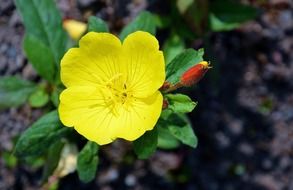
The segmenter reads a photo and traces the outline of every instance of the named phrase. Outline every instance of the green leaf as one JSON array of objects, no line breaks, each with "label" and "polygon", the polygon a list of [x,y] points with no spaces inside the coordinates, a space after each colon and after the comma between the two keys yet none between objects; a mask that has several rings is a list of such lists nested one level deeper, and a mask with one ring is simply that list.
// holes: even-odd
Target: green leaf
[{"label": "green leaf", "polygon": [[155,35],[156,31],[156,20],[151,13],[144,11],[143,11],[130,23],[126,26],[124,27],[120,35],[120,39],[123,41],[129,34],[134,32],[137,31],[143,31],[148,32],[151,34]]},{"label": "green leaf", "polygon": [[197,146],[197,138],[194,133],[191,125],[187,117],[188,116],[186,116],[182,114],[171,114],[168,121],[169,121],[168,128],[171,134],[183,143],[194,148]]},{"label": "green leaf", "polygon": [[[33,37],[38,40],[38,42],[43,44],[43,48],[45,45],[49,51],[43,52],[38,56],[43,57],[45,53],[45,56],[50,55],[49,56],[53,55],[55,64],[55,69],[60,69],[59,68],[60,61],[66,50],[66,46],[68,38],[62,26],[62,19],[60,13],[57,8],[54,0],[15,0],[15,4],[23,20],[26,30],[26,34]],[[60,71],[56,71],[56,77],[59,77],[58,72]],[[39,52],[35,46],[33,49]],[[47,67],[48,63],[42,66]]]},{"label": "green leaf", "polygon": [[171,23],[172,25],[172,20],[170,16],[166,15],[168,16],[164,16],[157,14],[152,13],[154,19],[156,24],[156,27],[162,29],[166,28],[170,26]]},{"label": "green leaf", "polygon": [[165,59],[166,64],[169,64],[172,59],[173,59],[184,50],[185,46],[185,44],[182,38],[181,38],[177,35],[172,35],[171,37],[167,39],[163,46],[164,57]]},{"label": "green leaf", "polygon": [[44,157],[42,156],[27,156],[18,160],[20,160],[20,161],[31,168],[35,170],[39,169],[44,166],[45,162]]},{"label": "green leaf", "polygon": [[42,42],[32,35],[26,34],[24,40],[24,50],[26,54],[27,57],[32,64],[34,68],[40,76],[51,82],[53,82],[55,78],[56,67],[53,55],[48,46],[47,46]]},{"label": "green leaf", "polygon": [[170,131],[166,128],[159,125],[157,126],[158,134],[158,148],[165,149],[174,149],[178,147],[179,147],[180,143],[174,136],[170,134]]},{"label": "green leaf", "polygon": [[41,88],[39,88],[39,89],[35,91],[35,92],[31,94],[29,98],[29,102],[32,107],[34,107],[38,108],[43,106],[47,104],[49,100],[49,96],[45,90]]},{"label": "green leaf", "polygon": [[157,147],[158,139],[158,134],[156,126],[153,130],[145,132],[145,134],[138,139],[133,142],[133,147],[135,152],[139,159],[146,159],[150,157],[155,151]]},{"label": "green leaf", "polygon": [[48,179],[53,173],[57,167],[61,156],[61,152],[65,144],[63,141],[56,141],[48,150],[48,151],[44,168],[43,173],[42,180],[43,184],[45,181],[46,183]]},{"label": "green leaf", "polygon": [[227,31],[232,30],[240,26],[242,24],[240,23],[230,23],[223,21],[218,18],[213,14],[211,13],[209,17],[210,22],[210,26],[212,30],[217,32],[220,31]]},{"label": "green leaf", "polygon": [[79,179],[85,183],[87,183],[91,181],[95,178],[96,174],[97,167],[98,163],[98,155],[97,155],[99,147],[98,146],[95,142],[88,141],[87,143],[81,151],[78,156],[77,163],[77,170],[79,178]]},{"label": "green leaf", "polygon": [[109,32],[109,30],[108,26],[103,20],[99,18],[94,16],[90,16],[88,20],[88,31],[91,32],[91,31],[96,32]]},{"label": "green leaf", "polygon": [[185,13],[188,9],[194,2],[194,0],[177,0],[177,5],[178,9],[181,14]]},{"label": "green leaf", "polygon": [[4,78],[0,78],[0,109],[5,108],[16,106],[18,106],[22,104],[26,101],[29,96],[36,88],[35,84],[32,83],[28,81],[20,79],[16,77],[2,77]]},{"label": "green leaf", "polygon": [[174,112],[179,113],[186,113],[190,112],[196,107],[197,103],[193,102],[188,96],[181,94],[168,94],[164,96],[167,98],[169,104],[168,107],[170,109]]},{"label": "green leaf", "polygon": [[203,57],[204,51],[203,49],[199,49],[198,51],[192,49],[188,49],[178,55],[167,65],[166,70],[166,75],[167,81],[171,83],[172,84],[178,84],[176,83],[180,82],[180,78],[184,72],[185,72],[189,69],[197,64],[201,61],[203,61]]},{"label": "green leaf", "polygon": [[4,153],[3,151],[1,156],[4,162],[4,165],[10,168],[11,169],[15,168],[17,164],[18,160],[17,159],[11,152],[7,152],[5,151]]},{"label": "green leaf", "polygon": [[244,22],[254,19],[257,15],[258,13],[256,8],[236,2],[229,0],[218,0],[216,1],[212,1],[210,5],[210,26],[213,31],[224,31],[233,29],[238,27]]},{"label": "green leaf", "polygon": [[48,150],[49,147],[57,141],[61,141],[59,140],[66,135],[70,129],[71,128],[63,127],[59,120],[58,114],[57,111],[53,111],[43,116],[24,132],[18,140],[16,144],[14,152],[16,156],[21,157],[28,157],[37,156],[41,155]]},{"label": "green leaf", "polygon": [[62,93],[63,88],[61,87],[55,87],[51,95],[51,100],[55,107],[58,107],[59,103],[59,98],[61,91]]}]

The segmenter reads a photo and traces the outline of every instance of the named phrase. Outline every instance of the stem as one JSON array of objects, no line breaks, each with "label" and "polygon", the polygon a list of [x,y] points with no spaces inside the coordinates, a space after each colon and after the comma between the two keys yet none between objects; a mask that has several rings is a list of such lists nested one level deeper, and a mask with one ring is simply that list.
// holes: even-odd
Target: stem
[{"label": "stem", "polygon": [[172,86],[171,86],[163,92],[168,93],[170,92],[178,89],[179,88],[183,87],[183,86],[180,82],[176,84]]}]

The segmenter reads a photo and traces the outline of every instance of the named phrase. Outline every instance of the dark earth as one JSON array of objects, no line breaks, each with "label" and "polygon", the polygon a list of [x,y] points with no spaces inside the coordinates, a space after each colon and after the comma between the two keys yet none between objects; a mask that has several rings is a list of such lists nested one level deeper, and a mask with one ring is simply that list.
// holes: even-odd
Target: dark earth
[{"label": "dark earth", "polygon": [[[96,180],[88,184],[80,183],[76,172],[63,178],[59,184],[59,189],[100,189],[104,190],[119,189],[146,189],[227,190],[293,190],[293,2],[289,0],[268,0],[268,7],[259,7],[262,13],[255,20],[247,23],[236,30],[218,33],[209,33],[204,41],[196,39],[189,47],[199,48],[205,46],[206,54],[206,59],[211,61],[213,68],[197,86],[188,92],[194,100],[199,102],[198,106],[193,113],[189,115],[194,127],[199,143],[195,150],[183,145],[178,149],[170,151],[159,150],[148,160],[138,160],[134,157],[129,144],[123,141],[118,141],[101,149],[99,166]],[[32,109],[28,104],[18,108],[12,108],[0,112],[0,152],[1,156],[0,165],[0,189],[46,189],[40,186],[41,169],[35,169],[21,163],[11,167],[6,163],[2,155],[6,152],[11,152],[13,148],[15,137],[19,136],[26,128],[42,114],[42,110]],[[109,24],[112,31],[116,33],[140,11],[146,9],[160,14],[160,10],[168,11],[167,1],[125,0],[120,1],[110,0],[58,0],[58,5],[64,18],[72,18],[83,21],[90,15],[96,15],[106,20]],[[0,0],[0,76],[17,75],[30,80],[39,81],[40,79],[25,58],[21,46],[24,30],[22,23],[12,0]],[[159,32],[158,37],[165,34]]]}]

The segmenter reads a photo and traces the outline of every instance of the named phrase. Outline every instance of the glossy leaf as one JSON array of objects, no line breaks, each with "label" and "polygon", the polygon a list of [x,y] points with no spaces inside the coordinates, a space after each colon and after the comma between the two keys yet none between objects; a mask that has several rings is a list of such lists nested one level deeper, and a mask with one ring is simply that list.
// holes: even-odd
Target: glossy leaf
[{"label": "glossy leaf", "polygon": [[67,134],[70,129],[71,128],[63,127],[60,122],[57,111],[53,111],[43,116],[24,132],[18,140],[14,151],[16,155],[16,156],[20,157],[33,156],[37,156],[41,155],[48,150],[48,148]]},{"label": "glossy leaf", "polygon": [[167,65],[166,70],[166,77],[167,81],[171,83],[171,84],[175,84],[179,82],[181,77],[183,73],[187,71],[188,69],[197,64],[201,61],[203,61],[203,56],[204,52],[203,49],[198,50],[198,51],[192,49],[188,49],[178,55]]},{"label": "glossy leaf", "polygon": [[23,46],[24,44],[24,49],[27,57],[32,64],[34,68],[40,76],[51,82],[54,82],[55,77],[56,73],[56,67],[53,55],[52,54],[49,47],[32,35],[27,35],[25,36]]},{"label": "glossy leaf", "polygon": [[173,112],[180,113],[186,113],[190,112],[196,107],[197,103],[193,102],[187,95],[179,94],[168,94],[164,96],[167,98],[168,102],[168,108],[172,110]]},{"label": "glossy leaf", "polygon": [[183,143],[194,148],[197,146],[197,138],[194,133],[191,125],[188,119],[185,115],[181,114],[172,114],[171,116],[170,114],[168,128],[171,134]]},{"label": "glossy leaf", "polygon": [[15,77],[2,77],[4,78],[0,78],[0,109],[2,108],[6,108],[16,106],[18,106],[24,103],[28,98],[31,93],[36,89],[36,85],[28,81]]},{"label": "glossy leaf", "polygon": [[159,125],[157,126],[158,134],[158,148],[165,149],[174,149],[178,147],[179,147],[180,143],[170,132],[168,129]]},{"label": "glossy leaf", "polygon": [[[49,51],[40,52],[36,46],[32,49],[40,53],[39,56],[41,57],[49,55],[54,57],[55,69],[60,69],[59,68],[59,64],[62,57],[66,49],[66,45],[68,38],[62,27],[62,21],[61,16],[55,4],[55,0],[15,0],[15,4],[23,20],[25,27],[27,36],[32,36],[38,45],[37,47],[41,46],[43,50],[45,49]],[[34,58],[31,62],[36,65],[35,60],[41,60],[45,58]],[[24,49],[28,55],[32,54],[32,52],[27,52],[30,49],[26,48]],[[45,64],[42,61],[42,66],[46,68],[50,63]],[[54,76],[59,77],[59,75],[57,74]],[[31,56],[27,56],[30,60]],[[54,73],[59,73],[58,70]]]},{"label": "glossy leaf", "polygon": [[91,181],[95,178],[96,174],[97,167],[98,163],[98,149],[99,149],[98,145],[94,142],[88,141],[87,143],[81,151],[78,156],[77,163],[77,170],[79,178],[79,179],[85,183],[87,183]]},{"label": "glossy leaf", "polygon": [[155,151],[157,147],[158,139],[158,134],[156,126],[153,130],[145,132],[145,134],[138,139],[133,142],[133,147],[135,152],[139,159],[146,159],[150,157]]},{"label": "glossy leaf", "polygon": [[140,13],[134,20],[124,27],[120,35],[120,39],[123,41],[126,37],[129,34],[139,30],[142,31],[148,32],[154,35],[155,35],[156,29],[156,20],[152,14],[148,12],[144,11],[145,12]]}]

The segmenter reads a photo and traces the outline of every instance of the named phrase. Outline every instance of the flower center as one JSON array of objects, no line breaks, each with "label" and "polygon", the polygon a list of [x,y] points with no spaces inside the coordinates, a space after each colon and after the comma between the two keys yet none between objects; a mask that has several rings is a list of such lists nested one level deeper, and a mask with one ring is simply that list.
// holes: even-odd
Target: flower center
[{"label": "flower center", "polygon": [[118,116],[121,108],[125,108],[127,111],[130,106],[133,99],[133,97],[132,93],[129,89],[128,87],[125,79],[121,73],[114,75],[106,84],[106,90],[108,95],[106,98],[106,104],[110,109],[114,115]]}]

